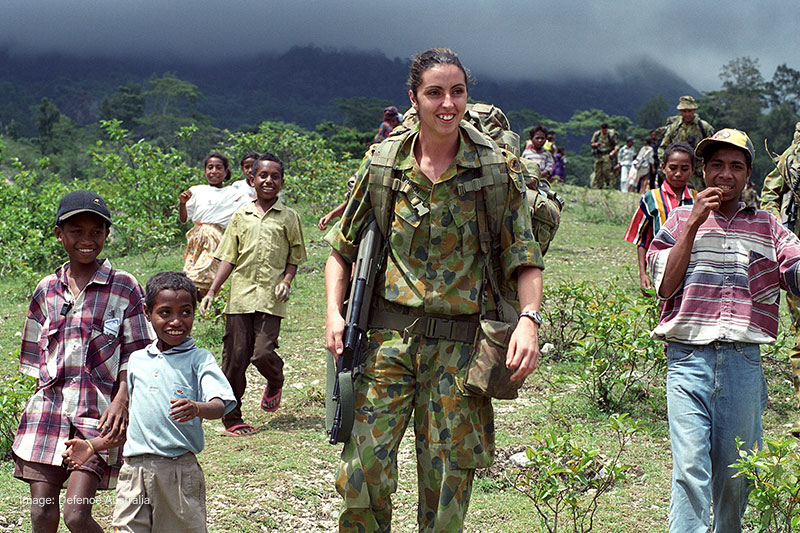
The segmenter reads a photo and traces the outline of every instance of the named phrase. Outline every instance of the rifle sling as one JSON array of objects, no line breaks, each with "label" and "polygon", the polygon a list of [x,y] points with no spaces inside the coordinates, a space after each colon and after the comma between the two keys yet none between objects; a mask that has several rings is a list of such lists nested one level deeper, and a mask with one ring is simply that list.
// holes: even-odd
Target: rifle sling
[{"label": "rifle sling", "polygon": [[355,394],[353,380],[353,376],[351,372],[343,372],[338,375],[341,410],[341,419],[338,434],[338,442],[347,442],[351,434],[354,420],[355,410]]},{"label": "rifle sling", "polygon": [[460,315],[456,318],[452,317],[397,313],[378,308],[374,308],[369,321],[369,329],[389,329],[403,332],[405,341],[411,335],[421,335],[431,338],[467,343],[473,343],[479,326],[479,315]]}]

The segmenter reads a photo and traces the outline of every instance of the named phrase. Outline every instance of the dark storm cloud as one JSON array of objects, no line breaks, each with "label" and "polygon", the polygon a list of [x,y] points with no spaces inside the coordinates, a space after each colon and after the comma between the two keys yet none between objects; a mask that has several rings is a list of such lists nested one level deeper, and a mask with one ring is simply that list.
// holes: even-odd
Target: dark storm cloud
[{"label": "dark storm cloud", "polygon": [[758,58],[765,78],[770,78],[776,66],[783,62],[800,69],[795,51],[800,43],[800,32],[796,31],[797,9],[794,2],[734,0],[724,3],[682,0],[649,2],[633,1],[514,1],[468,0],[341,1],[193,0],[168,1],[140,0],[115,1],[11,0],[0,6],[0,45],[14,53],[59,52],[75,55],[178,57],[203,60],[282,52],[294,45],[313,44],[326,47],[380,51],[392,57],[405,57],[432,46],[453,47],[473,71],[508,78],[561,77],[584,74],[609,74],[627,67],[640,57],[648,57],[670,68],[700,90],[717,88],[719,69],[729,60],[743,56]]}]

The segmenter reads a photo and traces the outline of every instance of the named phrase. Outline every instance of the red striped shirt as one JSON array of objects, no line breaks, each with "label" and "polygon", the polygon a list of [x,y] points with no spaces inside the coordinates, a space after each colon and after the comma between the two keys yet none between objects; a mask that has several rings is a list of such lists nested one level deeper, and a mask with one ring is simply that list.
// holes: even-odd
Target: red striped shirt
[{"label": "red striped shirt", "polygon": [[[800,295],[800,241],[773,216],[765,211],[748,208],[741,202],[739,210],[730,220],[714,211],[698,230],[682,285],[664,303],[659,324],[653,332],[653,337],[690,344],[703,345],[718,340],[729,342],[772,343],[777,337],[780,288]],[[686,226],[692,207],[680,207],[675,209],[653,241],[647,253],[647,261],[656,290],[660,287],[670,251]]]}]

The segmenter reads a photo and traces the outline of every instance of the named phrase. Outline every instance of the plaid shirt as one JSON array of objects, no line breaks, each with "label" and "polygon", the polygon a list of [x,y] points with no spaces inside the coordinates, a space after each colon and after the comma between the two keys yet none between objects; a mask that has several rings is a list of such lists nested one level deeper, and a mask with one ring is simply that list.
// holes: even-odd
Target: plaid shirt
[{"label": "plaid shirt", "polygon": [[[61,466],[65,441],[74,436],[90,439],[100,435],[97,426],[100,416],[107,408],[116,389],[119,372],[126,370],[129,354],[144,347],[150,342],[151,333],[143,311],[143,291],[135,278],[126,272],[112,269],[109,261],[105,260],[81,293],[74,297],[69,289],[65,264],[38,284],[27,314],[20,356],[20,373],[37,378],[37,390],[29,400],[23,412],[13,445],[14,454],[27,461]],[[101,488],[113,487],[121,460],[119,448],[99,453],[111,468],[109,478],[101,482]]]}]

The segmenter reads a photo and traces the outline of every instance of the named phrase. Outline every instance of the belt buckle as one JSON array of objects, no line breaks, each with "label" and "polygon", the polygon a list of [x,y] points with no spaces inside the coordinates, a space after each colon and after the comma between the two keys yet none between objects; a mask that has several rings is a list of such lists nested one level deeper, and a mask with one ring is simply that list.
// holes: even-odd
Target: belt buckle
[{"label": "belt buckle", "polygon": [[454,322],[453,320],[445,319],[429,318],[426,325],[425,336],[431,338],[443,340],[449,339],[451,335]]}]

